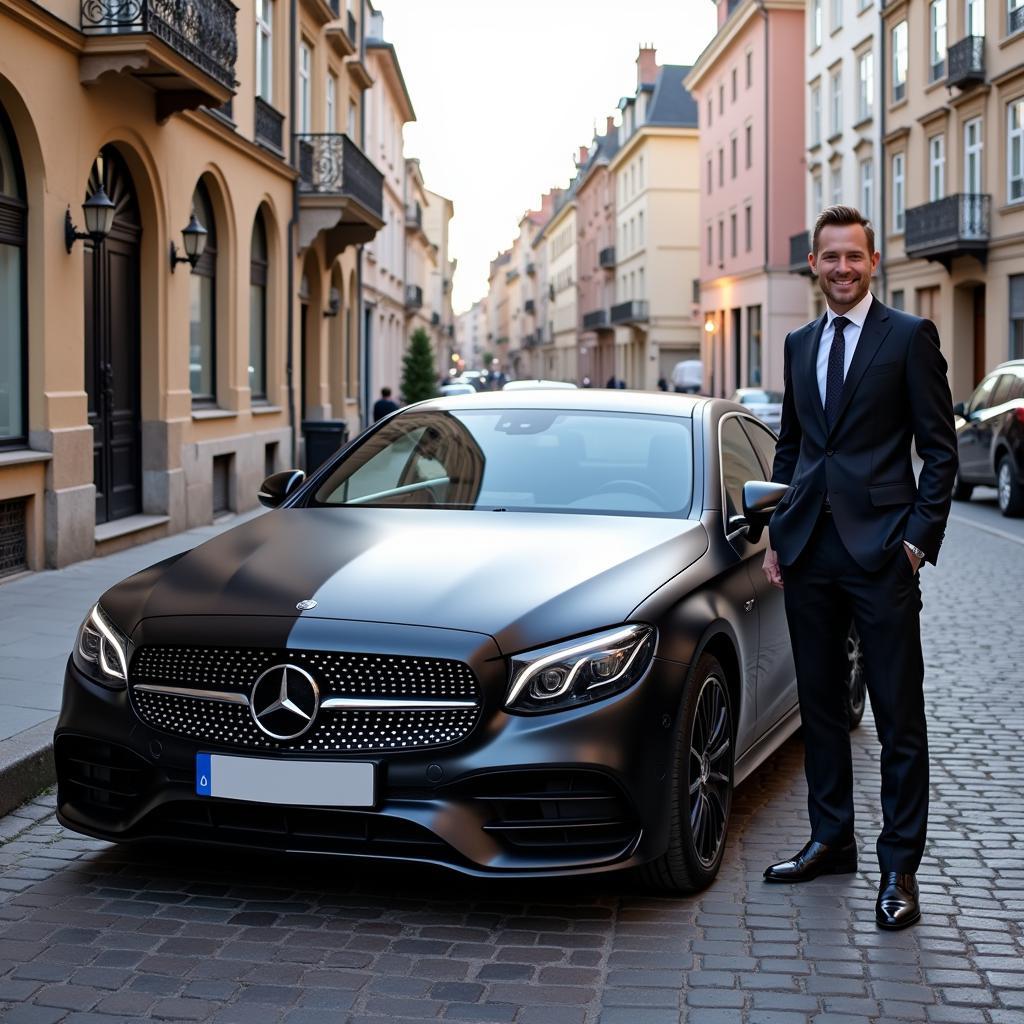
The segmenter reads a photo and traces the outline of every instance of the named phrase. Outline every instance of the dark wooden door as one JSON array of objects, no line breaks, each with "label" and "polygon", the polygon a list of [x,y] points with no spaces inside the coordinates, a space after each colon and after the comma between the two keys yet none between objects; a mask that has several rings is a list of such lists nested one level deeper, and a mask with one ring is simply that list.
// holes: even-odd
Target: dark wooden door
[{"label": "dark wooden door", "polygon": [[105,147],[90,173],[89,194],[101,183],[117,208],[112,231],[100,246],[85,245],[85,370],[89,420],[94,430],[94,474],[97,524],[135,514],[141,511],[141,445],[139,263],[141,228],[136,199],[127,167],[114,148]]},{"label": "dark wooden door", "polygon": [[986,371],[985,342],[985,302],[986,294],[984,285],[977,285],[974,290],[973,297],[973,384],[980,382]]}]

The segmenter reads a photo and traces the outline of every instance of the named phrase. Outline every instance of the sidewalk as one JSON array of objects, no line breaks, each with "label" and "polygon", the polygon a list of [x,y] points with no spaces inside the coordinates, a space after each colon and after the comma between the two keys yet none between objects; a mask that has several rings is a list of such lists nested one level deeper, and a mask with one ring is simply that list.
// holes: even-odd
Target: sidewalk
[{"label": "sidewalk", "polygon": [[61,699],[64,669],[79,625],[100,595],[116,582],[160,560],[193,547],[263,512],[258,509],[100,558],[77,563],[62,569],[37,572],[0,584],[0,817],[53,781],[52,736]]}]

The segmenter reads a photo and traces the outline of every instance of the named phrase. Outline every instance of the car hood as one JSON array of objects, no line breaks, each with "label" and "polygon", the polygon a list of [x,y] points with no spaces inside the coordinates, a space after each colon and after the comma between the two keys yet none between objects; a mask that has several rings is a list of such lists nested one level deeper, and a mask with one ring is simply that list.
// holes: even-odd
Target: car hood
[{"label": "car hood", "polygon": [[[624,621],[645,597],[694,562],[708,549],[707,536],[701,523],[676,519],[597,515],[344,507],[280,510],[255,518],[183,554],[134,575],[103,596],[104,607],[129,634],[145,618],[198,615],[344,619],[465,630],[492,635],[504,653]],[[316,600],[315,609],[296,611],[298,601]]]}]

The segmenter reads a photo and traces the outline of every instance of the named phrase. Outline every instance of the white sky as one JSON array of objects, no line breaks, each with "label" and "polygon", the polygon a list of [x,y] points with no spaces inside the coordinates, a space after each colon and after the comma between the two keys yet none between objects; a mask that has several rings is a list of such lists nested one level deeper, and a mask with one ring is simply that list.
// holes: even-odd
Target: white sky
[{"label": "white sky", "polygon": [[384,18],[384,36],[395,45],[418,120],[406,126],[405,155],[420,158],[427,187],[453,199],[456,213],[451,228],[451,254],[458,259],[453,298],[456,311],[461,311],[486,292],[488,261],[513,242],[520,216],[551,187],[568,185],[578,147],[590,143],[595,122],[602,127],[607,115],[616,113],[619,98],[635,91],[635,60],[640,42],[654,44],[660,64],[691,64],[715,34],[714,0],[376,0]]}]

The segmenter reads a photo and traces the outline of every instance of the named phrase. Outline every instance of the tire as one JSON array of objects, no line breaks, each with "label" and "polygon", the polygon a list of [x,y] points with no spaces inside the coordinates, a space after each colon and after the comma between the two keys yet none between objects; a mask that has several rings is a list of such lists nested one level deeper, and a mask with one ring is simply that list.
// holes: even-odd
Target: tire
[{"label": "tire", "polygon": [[960,502],[965,502],[970,500],[974,489],[974,485],[964,482],[958,470],[954,479],[952,494],[953,500]]},{"label": "tire", "polygon": [[851,625],[847,638],[846,646],[849,668],[847,679],[847,708],[849,720],[849,728],[853,730],[859,726],[863,718],[866,705],[866,684],[863,668],[863,656],[860,639],[855,626]]},{"label": "tire", "polygon": [[999,462],[997,473],[998,506],[1003,516],[1010,517],[1018,517],[1024,515],[1024,488],[1018,480],[1013,462],[1009,455],[1004,455]]},{"label": "tire", "polygon": [[698,661],[682,701],[676,733],[674,755],[670,771],[670,832],[668,848],[661,857],[639,868],[640,877],[646,886],[676,893],[687,893],[706,888],[717,875],[725,849],[732,799],[735,738],[726,676],[718,660],[705,653]]}]

